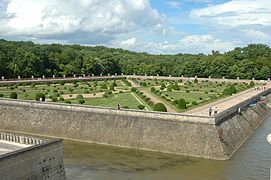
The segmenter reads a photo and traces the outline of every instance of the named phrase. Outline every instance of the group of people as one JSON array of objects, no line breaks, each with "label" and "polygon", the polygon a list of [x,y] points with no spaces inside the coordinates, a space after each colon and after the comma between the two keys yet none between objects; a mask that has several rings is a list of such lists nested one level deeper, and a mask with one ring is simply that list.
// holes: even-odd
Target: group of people
[{"label": "group of people", "polygon": [[[218,108],[216,106],[214,109],[214,116],[217,115],[218,111]],[[209,116],[213,116],[212,115],[213,110],[211,106],[209,109]]]},{"label": "group of people", "polygon": [[255,87],[255,91],[263,91],[267,90],[267,87],[265,86],[261,87]]}]

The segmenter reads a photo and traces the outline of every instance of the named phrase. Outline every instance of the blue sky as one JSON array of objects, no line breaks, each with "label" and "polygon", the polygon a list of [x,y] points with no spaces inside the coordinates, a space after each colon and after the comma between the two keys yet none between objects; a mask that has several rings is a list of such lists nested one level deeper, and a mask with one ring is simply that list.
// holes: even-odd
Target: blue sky
[{"label": "blue sky", "polygon": [[63,1],[57,0],[0,0],[0,38],[11,40],[30,40],[39,43],[54,43],[91,45],[103,45],[109,47],[121,48],[141,52],[146,52],[154,54],[199,53],[209,54],[212,50],[217,50],[223,52],[252,43],[262,43],[271,46],[271,0],[67,0]]}]

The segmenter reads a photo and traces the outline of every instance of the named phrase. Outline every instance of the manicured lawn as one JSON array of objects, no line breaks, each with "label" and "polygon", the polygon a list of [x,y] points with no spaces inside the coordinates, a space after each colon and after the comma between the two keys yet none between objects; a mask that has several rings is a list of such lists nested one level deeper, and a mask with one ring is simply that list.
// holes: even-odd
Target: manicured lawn
[{"label": "manicured lawn", "polygon": [[[128,107],[131,109],[138,109],[137,107],[140,103],[133,97],[131,93],[122,93],[118,94],[115,94],[107,98],[100,98],[84,99],[85,101],[84,105],[98,106],[105,107],[110,107],[117,108],[118,103],[120,103],[121,107],[127,106]],[[72,99],[71,102],[75,104],[79,104],[78,101],[78,99]]]},{"label": "manicured lawn", "polygon": [[205,99],[210,98],[208,97],[215,94],[206,94],[201,92],[195,93],[189,92],[191,93],[181,92],[176,91],[174,92],[164,92],[161,94],[166,95],[167,93],[168,97],[172,97],[175,100],[177,100],[181,98],[185,99],[188,102],[197,101],[201,100],[199,99],[201,98]]}]

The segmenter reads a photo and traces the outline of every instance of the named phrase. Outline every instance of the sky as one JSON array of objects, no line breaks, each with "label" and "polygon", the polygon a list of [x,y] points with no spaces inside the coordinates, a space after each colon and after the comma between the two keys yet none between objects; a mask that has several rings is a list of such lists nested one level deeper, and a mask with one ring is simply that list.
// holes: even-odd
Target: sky
[{"label": "sky", "polygon": [[271,45],[271,0],[0,0],[0,38],[8,40],[24,40],[42,43],[78,44],[94,46],[98,45],[154,54],[166,54],[189,53],[196,54],[200,53],[209,54],[213,50],[223,52],[231,50],[237,47],[243,47],[252,43],[259,43]]}]

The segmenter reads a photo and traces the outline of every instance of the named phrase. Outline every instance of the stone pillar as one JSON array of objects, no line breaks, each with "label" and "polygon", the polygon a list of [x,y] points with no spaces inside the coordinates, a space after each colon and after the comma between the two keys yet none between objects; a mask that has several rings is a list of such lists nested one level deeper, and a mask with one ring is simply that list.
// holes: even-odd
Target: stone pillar
[{"label": "stone pillar", "polygon": [[76,75],[74,73],[73,77],[76,78]]},{"label": "stone pillar", "polygon": [[109,72],[108,75],[109,76],[110,76]]},{"label": "stone pillar", "polygon": [[170,74],[169,77],[172,77]]},{"label": "stone pillar", "polygon": [[96,75],[92,74],[92,78],[93,77]]},{"label": "stone pillar", "polygon": [[53,78],[55,78],[55,75],[53,75]]},{"label": "stone pillar", "polygon": [[84,79],[86,76],[84,73],[83,75]]},{"label": "stone pillar", "polygon": [[19,77],[18,75],[18,79],[21,79],[20,75]]},{"label": "stone pillar", "polygon": [[63,75],[63,78],[67,77],[65,76],[67,75]]},{"label": "stone pillar", "polygon": [[125,74],[121,73],[121,77],[122,76]]},{"label": "stone pillar", "polygon": [[103,76],[102,72],[100,75],[101,76]]},{"label": "stone pillar", "polygon": [[34,76],[31,76],[32,79],[34,79]]},{"label": "stone pillar", "polygon": [[2,76],[2,80],[4,80],[4,76]]},{"label": "stone pillar", "polygon": [[237,80],[240,80],[239,76],[238,78],[237,76]]},{"label": "stone pillar", "polygon": [[115,76],[117,76],[117,73],[115,73]]},{"label": "stone pillar", "polygon": [[252,78],[253,82],[255,79],[256,78]]},{"label": "stone pillar", "polygon": [[43,74],[42,78],[45,79],[45,76]]}]

